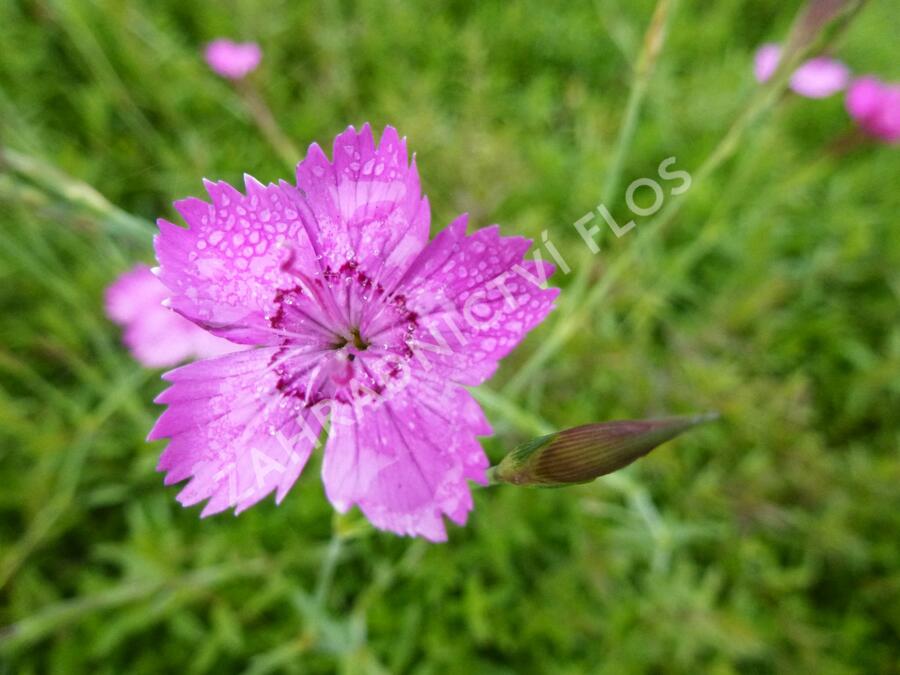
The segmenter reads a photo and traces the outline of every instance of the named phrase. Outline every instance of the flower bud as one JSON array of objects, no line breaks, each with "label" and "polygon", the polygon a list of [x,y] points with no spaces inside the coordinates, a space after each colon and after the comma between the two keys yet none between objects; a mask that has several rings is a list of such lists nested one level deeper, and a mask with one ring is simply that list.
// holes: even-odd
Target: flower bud
[{"label": "flower bud", "polygon": [[579,426],[533,439],[517,447],[498,464],[489,470],[490,483],[505,483],[528,486],[555,487],[589,482],[620,469],[647,454],[657,446],[673,438],[689,428],[718,417],[716,413],[702,415],[645,420],[625,420]]}]

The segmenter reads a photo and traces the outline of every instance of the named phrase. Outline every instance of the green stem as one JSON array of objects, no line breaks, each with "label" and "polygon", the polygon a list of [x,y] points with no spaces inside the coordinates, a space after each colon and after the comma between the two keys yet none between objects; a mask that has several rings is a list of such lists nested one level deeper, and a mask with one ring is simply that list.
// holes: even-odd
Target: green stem
[{"label": "green stem", "polygon": [[333,532],[321,564],[317,581],[314,593],[314,598],[315,604],[319,607],[324,607],[327,597],[329,591],[333,582],[335,570],[343,547],[343,538],[338,532]]},{"label": "green stem", "polygon": [[294,169],[301,158],[300,152],[279,125],[273,113],[256,87],[248,79],[236,81],[236,88],[252,118],[269,144],[291,169]]},{"label": "green stem", "polygon": [[[616,281],[639,257],[645,244],[660,230],[670,223],[678,214],[686,201],[686,195],[696,191],[697,185],[702,183],[736,153],[749,128],[776,104],[786,89],[789,78],[800,62],[823,47],[825,27],[820,27],[820,39],[806,41],[781,63],[775,75],[765,86],[759,88],[711,152],[692,175],[691,190],[683,195],[674,195],[653,220],[637,229],[636,240],[617,257],[607,269],[601,280],[585,294],[571,294],[564,321],[557,323],[547,339],[510,380],[503,391],[509,397],[519,393],[545,363],[582,327],[597,305],[606,297]],[[861,5],[855,5],[833,19],[841,21],[840,28],[845,29]],[[590,274],[590,266],[584,266],[575,281],[577,285],[581,276]],[[801,18],[796,25],[804,26]]]},{"label": "green stem", "polygon": [[[612,159],[602,190],[602,202],[608,206],[614,202],[620,185],[625,159],[632,144],[641,110],[658,58],[662,51],[675,5],[675,0],[658,0],[645,35],[635,69],[633,81]],[[504,391],[511,395],[517,394],[531,378],[536,370],[542,366],[568,338],[576,327],[572,321],[564,321],[560,326],[508,384]],[[580,306],[590,278],[592,266],[584,262],[579,268],[570,288],[569,315]]]},{"label": "green stem", "polygon": [[608,207],[613,204],[618,192],[625,160],[632,143],[640,113],[649,84],[668,32],[668,28],[675,4],[674,0],[658,0],[649,26],[644,37],[642,49],[638,59],[632,84],[610,167],[607,172],[601,195],[603,201]]},{"label": "green stem", "polygon": [[[0,171],[16,174],[26,180],[44,193],[51,195],[104,220],[114,232],[126,234],[147,241],[155,230],[154,225],[145,219],[137,217],[117,207],[90,185],[66,174],[55,167],[34,157],[3,146],[0,150]],[[29,196],[28,186],[21,186],[23,200],[34,199],[33,195]],[[11,182],[6,186],[13,189],[16,185]]]}]

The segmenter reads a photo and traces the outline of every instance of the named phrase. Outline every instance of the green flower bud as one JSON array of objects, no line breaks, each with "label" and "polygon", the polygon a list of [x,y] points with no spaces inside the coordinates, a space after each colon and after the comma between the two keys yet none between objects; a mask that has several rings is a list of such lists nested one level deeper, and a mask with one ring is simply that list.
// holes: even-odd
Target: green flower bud
[{"label": "green flower bud", "polygon": [[589,482],[620,469],[647,454],[657,446],[673,438],[689,428],[718,417],[715,413],[703,415],[646,420],[625,420],[580,426],[533,439],[517,447],[498,464],[489,470],[490,483],[504,483],[527,486],[555,487]]}]

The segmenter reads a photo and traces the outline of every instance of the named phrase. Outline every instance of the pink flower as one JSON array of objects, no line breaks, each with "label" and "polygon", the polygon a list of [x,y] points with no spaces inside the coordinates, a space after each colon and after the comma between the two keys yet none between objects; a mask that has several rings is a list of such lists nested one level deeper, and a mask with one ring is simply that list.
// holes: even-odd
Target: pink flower
[{"label": "pink flower", "polygon": [[172,290],[172,307],[214,333],[257,348],[181,367],[164,376],[173,384],[156,400],[168,405],[149,438],[171,438],[159,464],[168,484],[191,478],[177,498],[185,506],[207,500],[202,516],[234,507],[240,512],[274,491],[279,503],[298,477],[330,417],[322,474],[327,497],[340,512],[357,504],[375,526],[401,534],[420,535],[436,541],[446,539],[443,515],[462,525],[473,505],[467,481],[486,482],[487,459],[476,437],[492,433],[482,411],[465,387],[478,385],[492,375],[500,361],[550,310],[557,292],[544,283],[553,268],[539,259],[524,261],[529,239],[501,236],[496,225],[466,236],[466,216],[461,216],[429,242],[430,208],[421,192],[415,161],[408,162],[406,142],[387,126],[377,147],[368,124],[358,132],[351,127],[334,139],[332,162],[315,143],[296,170],[296,185],[285,182],[265,186],[245,175],[246,195],[224,182],[205,184],[212,203],[191,197],[174,204],[188,225],[187,230],[160,219],[156,247],[163,282]]},{"label": "pink flower", "polygon": [[[816,57],[801,64],[791,77],[790,86],[796,93],[809,98],[824,98],[832,95],[846,87],[850,77],[850,72],[846,65],[839,61],[825,57]],[[778,66],[781,56],[781,46],[769,43],[761,46],[756,53],[754,63],[754,71],[756,79],[761,82],[767,81],[774,73]]]},{"label": "pink flower", "polygon": [[124,341],[137,361],[148,367],[169,367],[194,357],[204,358],[222,355],[245,347],[212,335],[161,304],[169,294],[168,289],[157,279],[146,265],[138,265],[123,275],[107,288],[105,297],[107,314],[111,319],[125,328]]},{"label": "pink flower", "polygon": [[847,93],[846,100],[847,110],[865,132],[888,143],[900,142],[900,84],[887,84],[870,75],[854,80]]},{"label": "pink flower", "polygon": [[212,70],[220,76],[234,80],[241,79],[256,69],[262,59],[262,52],[260,46],[255,43],[237,43],[221,37],[208,44],[204,52],[205,59]]}]

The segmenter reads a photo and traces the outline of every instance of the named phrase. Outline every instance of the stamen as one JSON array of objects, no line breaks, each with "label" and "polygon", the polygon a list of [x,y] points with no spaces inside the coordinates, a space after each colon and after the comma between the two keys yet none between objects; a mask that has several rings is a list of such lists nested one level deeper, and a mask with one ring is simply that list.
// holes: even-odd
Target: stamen
[{"label": "stamen", "polygon": [[366,342],[361,336],[360,332],[358,328],[354,328],[350,331],[353,338],[353,343],[356,348],[362,351],[366,350],[370,345],[370,343]]}]

